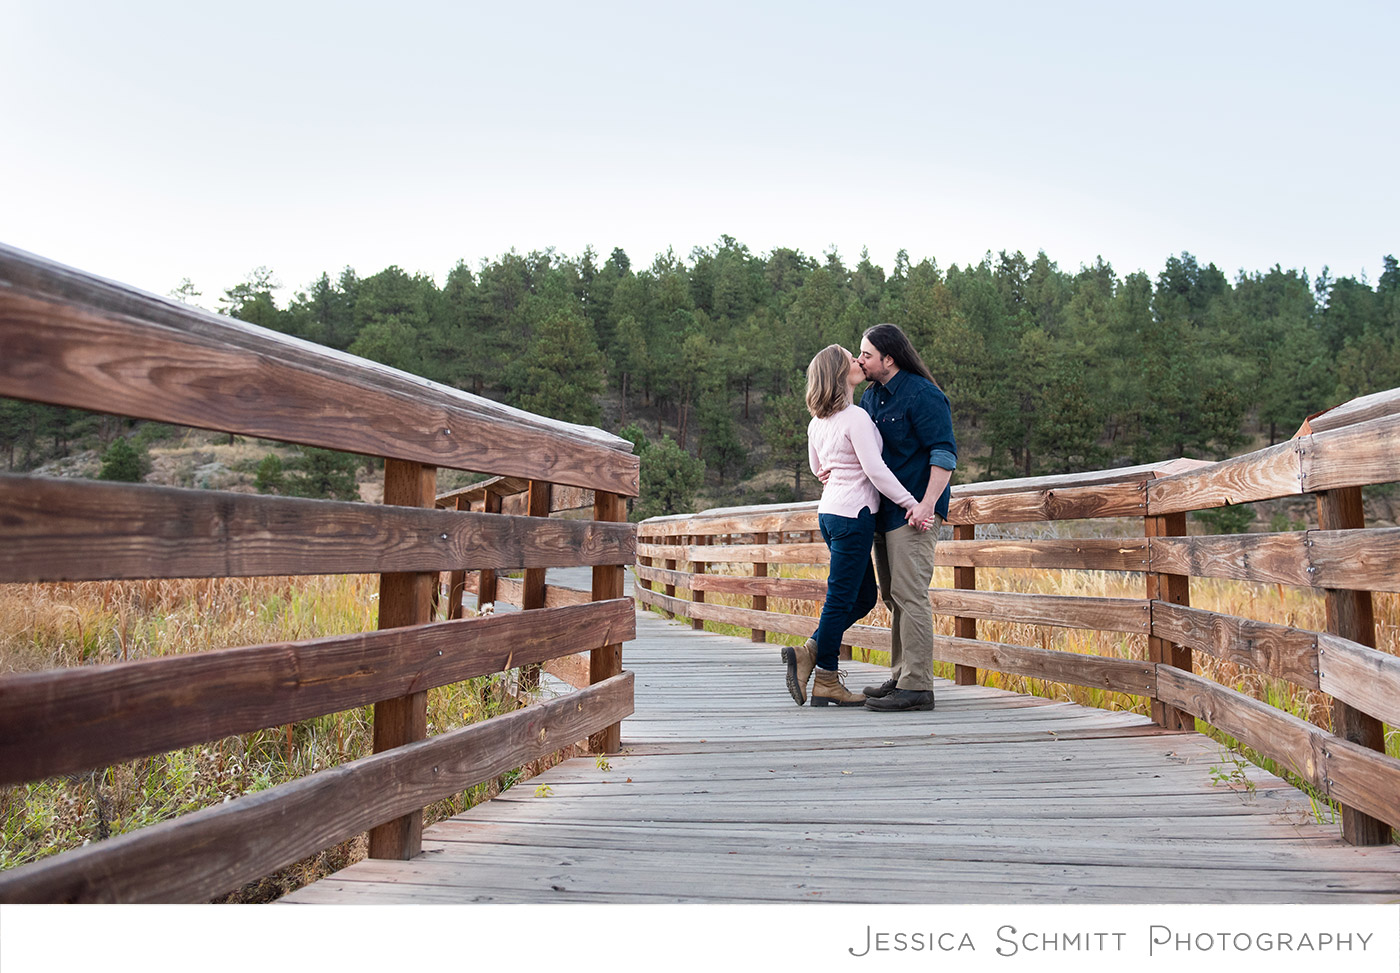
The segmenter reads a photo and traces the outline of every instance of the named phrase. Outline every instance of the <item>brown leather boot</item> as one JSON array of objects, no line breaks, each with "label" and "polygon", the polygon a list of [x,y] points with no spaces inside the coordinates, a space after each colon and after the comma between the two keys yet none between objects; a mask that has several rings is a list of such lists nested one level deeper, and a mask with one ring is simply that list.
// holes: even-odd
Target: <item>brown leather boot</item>
[{"label": "brown leather boot", "polygon": [[859,693],[853,693],[846,689],[841,672],[817,669],[812,694],[811,705],[864,706],[867,697]]},{"label": "brown leather boot", "polygon": [[812,639],[808,639],[803,646],[795,648],[785,646],[781,651],[781,656],[787,668],[786,683],[792,697],[799,706],[806,702],[806,688],[816,663],[816,642]]}]

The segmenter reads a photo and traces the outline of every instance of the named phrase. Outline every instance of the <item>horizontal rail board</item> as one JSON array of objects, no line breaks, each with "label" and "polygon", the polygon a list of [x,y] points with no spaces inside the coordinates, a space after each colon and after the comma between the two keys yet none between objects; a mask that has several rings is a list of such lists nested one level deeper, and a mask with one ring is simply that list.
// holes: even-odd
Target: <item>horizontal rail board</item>
[{"label": "horizontal rail board", "polygon": [[1331,634],[1318,634],[1318,688],[1353,707],[1394,727],[1400,727],[1400,658]]},{"label": "horizontal rail board", "polygon": [[739,576],[704,573],[696,574],[690,572],[666,569],[638,564],[635,569],[637,579],[671,585],[696,591],[753,596],[767,596],[810,601],[826,599],[826,580],[754,576]]},{"label": "horizontal rail board", "polygon": [[1301,463],[1296,442],[1285,442],[1221,462],[1154,481],[1148,488],[1148,515],[1157,516],[1296,495],[1301,492]]},{"label": "horizontal rail board", "polygon": [[1015,623],[1146,634],[1149,626],[1148,601],[1136,599],[1085,597],[936,588],[930,591],[930,603],[937,614],[986,619]]},{"label": "horizontal rail board", "polygon": [[781,533],[818,530],[817,504],[813,503],[798,509],[740,514],[724,514],[712,516],[704,513],[694,515],[679,521],[644,521],[639,526],[639,534],[650,537],[679,536],[723,536],[759,533]]},{"label": "horizontal rail board", "polygon": [[946,662],[1060,682],[1144,696],[1156,695],[1155,665],[1147,662],[1088,655],[949,636],[934,635],[934,658]]},{"label": "horizontal rail board", "polygon": [[381,824],[405,815],[586,737],[633,714],[633,675],[627,672],[591,687],[490,720],[325,770],[283,785],[0,874],[0,903],[120,902],[202,902]]},{"label": "horizontal rail board", "polygon": [[511,474],[636,496],[639,463],[628,442],[599,430],[539,417],[381,365],[106,281],[0,245],[0,370],[0,395],[439,466]]},{"label": "horizontal rail board", "polygon": [[1196,675],[1165,665],[1158,667],[1158,695],[1164,702],[1189,712],[1291,770],[1327,796],[1400,828],[1400,761],[1344,740],[1292,715]]},{"label": "horizontal rail board", "polygon": [[0,582],[404,572],[461,569],[630,564],[634,559],[635,542],[632,524],[562,520],[240,494],[163,487],[0,475]]},{"label": "horizontal rail board", "polygon": [[1216,658],[1243,665],[1310,689],[1320,689],[1318,671],[1318,634],[1310,631],[1159,601],[1152,602],[1152,634],[1167,641],[1205,652]]},{"label": "horizontal rail board", "polygon": [[825,543],[759,544],[726,546],[714,545],[653,545],[638,543],[637,556],[690,562],[723,563],[790,563],[819,565],[829,563],[829,552]]},{"label": "horizontal rail board", "polygon": [[1146,572],[1149,568],[1147,540],[1143,538],[1097,538],[1091,539],[1017,540],[942,540],[935,547],[935,564],[941,566],[968,567],[992,567]]},{"label": "horizontal rail board", "polygon": [[1301,440],[1303,489],[1311,492],[1400,481],[1400,415],[1391,415],[1316,434]]},{"label": "horizontal rail board", "polygon": [[812,617],[719,605],[706,602],[694,602],[665,595],[659,592],[639,588],[636,593],[639,601],[644,605],[658,608],[682,617],[713,621],[750,629],[809,637],[816,628],[818,619]]},{"label": "horizontal rail board", "polygon": [[1162,573],[1325,588],[1400,592],[1400,573],[1395,567],[1400,561],[1400,528],[1373,528],[1368,529],[1183,537],[1167,537],[1151,539],[1151,571]]},{"label": "horizontal rail board", "polygon": [[1311,417],[1306,421],[1299,435],[1320,433],[1350,425],[1400,413],[1400,389],[1391,389],[1360,397]]},{"label": "horizontal rail board", "polygon": [[1146,512],[1146,495],[1143,483],[1128,482],[1093,486],[1069,487],[1028,492],[965,495],[956,497],[950,503],[948,521],[955,524],[978,524],[1049,521],[1114,517],[1143,517]]},{"label": "horizontal rail board", "polygon": [[[459,501],[464,501],[468,504],[483,505],[488,494],[502,499],[500,513],[524,515],[528,514],[528,491],[530,480],[519,477],[496,477],[489,480],[439,495],[435,499],[436,506],[441,509],[454,509]],[[550,492],[550,513],[592,509],[595,501],[595,490],[561,485],[553,485]]]},{"label": "horizontal rail board", "polygon": [[448,621],[298,642],[225,649],[191,655],[0,677],[0,785],[81,771],[355,707],[632,639],[635,632],[635,611],[629,598],[579,606]]},{"label": "horizontal rail board", "polygon": [[[571,605],[587,604],[591,602],[591,593],[561,586],[546,584],[544,588],[544,607],[553,608]],[[499,577],[496,580],[498,602],[518,606],[522,603],[524,586],[521,580]],[[479,576],[474,578],[469,576],[465,584],[465,590],[472,592],[479,591]]]}]

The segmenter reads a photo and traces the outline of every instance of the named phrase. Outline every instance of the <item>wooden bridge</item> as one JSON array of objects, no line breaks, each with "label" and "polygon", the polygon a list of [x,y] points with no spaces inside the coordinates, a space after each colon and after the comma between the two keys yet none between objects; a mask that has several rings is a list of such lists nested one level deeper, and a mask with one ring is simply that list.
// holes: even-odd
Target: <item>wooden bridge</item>
[{"label": "wooden bridge", "polygon": [[[1295,440],[1219,464],[1184,461],[1077,475],[958,486],[937,563],[952,569],[953,586],[929,592],[954,633],[936,638],[935,657],[952,666],[933,713],[888,714],[793,707],[769,633],[809,635],[824,582],[783,571],[826,563],[812,504],[711,511],[626,524],[625,502],[639,490],[631,445],[604,432],[532,416],[401,372],[173,303],[0,246],[0,395],[383,457],[384,506],[0,475],[0,582],[371,573],[381,576],[378,631],[0,678],[0,786],[83,771],[373,703],[374,754],[273,788],[0,873],[0,902],[205,901],[367,831],[370,859],[293,894],[291,901],[620,901],[1277,902],[1396,901],[1400,867],[1390,829],[1400,823],[1400,760],[1385,754],[1385,725],[1400,726],[1400,667],[1392,632],[1378,650],[1371,593],[1400,591],[1400,529],[1365,525],[1361,488],[1400,480],[1400,390],[1360,399],[1318,417]],[[476,725],[429,735],[425,693],[469,678],[541,664],[575,688]],[[1222,578],[1322,592],[1328,617],[1316,631],[1191,606],[1192,578]],[[1321,530],[1187,537],[1188,511],[1290,496],[1315,498]],[[595,757],[572,760],[464,815],[423,831],[423,807],[585,739]],[[1141,577],[1140,598],[986,589],[990,572],[1018,568]],[[1142,648],[1119,656],[978,639],[981,619],[1122,635]],[[1212,678],[1217,660],[1331,698],[1329,725],[1309,723]],[[1150,716],[1092,709],[979,686],[990,671],[1149,699]],[[1314,797],[1245,765],[1193,730],[1200,719],[1294,773]],[[439,466],[495,474],[466,490],[437,495]],[[1077,522],[1110,517],[1136,526],[1121,536],[1071,536]],[[1057,521],[1056,536],[1007,538],[990,527]],[[523,610],[465,618],[463,592]],[[623,585],[626,566],[635,565],[638,601],[685,622],[638,614]],[[849,634],[860,649],[887,648],[888,631],[863,624]],[[848,661],[854,684],[882,677],[880,669]],[[1315,806],[1337,804],[1342,826],[1318,824]],[[704,633],[707,621],[742,635]]]},{"label": "wooden bridge", "polygon": [[[940,680],[934,712],[879,714],[859,709],[796,707],[785,687],[777,646],[693,630],[689,624],[642,611],[625,659],[636,680],[636,712],[622,723],[621,754],[570,760],[424,832],[423,853],[410,861],[365,860],[285,897],[291,903],[798,903],[1390,903],[1400,899],[1400,847],[1349,847],[1334,824],[1319,823],[1308,795],[1253,766],[1228,786],[1217,786],[1212,771],[1236,769],[1227,750],[1200,733],[1165,731],[1140,716]],[[888,670],[862,663],[845,663],[851,685],[883,681]]]}]

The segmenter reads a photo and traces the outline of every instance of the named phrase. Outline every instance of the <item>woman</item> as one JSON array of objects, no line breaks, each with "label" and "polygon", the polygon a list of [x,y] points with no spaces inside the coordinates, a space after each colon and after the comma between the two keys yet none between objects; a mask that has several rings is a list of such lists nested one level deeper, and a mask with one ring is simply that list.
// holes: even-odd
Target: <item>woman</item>
[{"label": "woman", "polygon": [[844,631],[872,609],[877,599],[877,583],[870,554],[881,493],[908,511],[916,507],[916,500],[881,460],[882,439],[869,415],[853,403],[854,390],[866,377],[848,350],[833,344],[817,353],[807,369],[806,405],[813,417],[808,426],[809,461],[814,474],[829,471],[818,508],[818,524],[831,555],[826,597],[817,630],[802,647],[782,649],[788,689],[798,706],[806,702],[808,679],[816,672],[811,698],[812,705],[863,706],[866,696],[846,690],[838,673],[839,649]]}]

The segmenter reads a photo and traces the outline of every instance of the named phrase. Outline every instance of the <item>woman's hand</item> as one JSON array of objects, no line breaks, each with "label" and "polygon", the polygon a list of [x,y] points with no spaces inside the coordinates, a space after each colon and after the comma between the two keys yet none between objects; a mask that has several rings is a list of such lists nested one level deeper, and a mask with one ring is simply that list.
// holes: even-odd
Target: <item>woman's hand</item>
[{"label": "woman's hand", "polygon": [[927,500],[920,502],[906,512],[906,521],[921,532],[927,530],[932,523],[935,515],[936,498],[931,501]]}]

